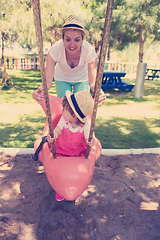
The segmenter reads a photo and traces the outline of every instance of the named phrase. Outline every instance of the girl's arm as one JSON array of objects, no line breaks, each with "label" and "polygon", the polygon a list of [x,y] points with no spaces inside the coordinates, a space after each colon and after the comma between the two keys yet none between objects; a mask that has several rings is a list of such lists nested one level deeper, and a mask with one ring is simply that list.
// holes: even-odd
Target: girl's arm
[{"label": "girl's arm", "polygon": [[56,126],[55,130],[54,128],[54,139],[57,139],[60,134],[61,134],[62,130],[59,126]]},{"label": "girl's arm", "polygon": [[90,122],[87,122],[84,127],[84,134],[85,140],[88,146],[89,145],[91,147],[93,147],[95,143],[95,135],[93,131],[93,137],[91,141],[90,142],[88,141],[90,132],[90,126],[91,128]]},{"label": "girl's arm", "polygon": [[51,137],[50,134],[47,134],[47,139],[49,143],[53,143],[54,140],[57,139],[60,134],[61,134],[62,130],[58,125],[54,130],[53,133],[54,131],[54,138]]}]

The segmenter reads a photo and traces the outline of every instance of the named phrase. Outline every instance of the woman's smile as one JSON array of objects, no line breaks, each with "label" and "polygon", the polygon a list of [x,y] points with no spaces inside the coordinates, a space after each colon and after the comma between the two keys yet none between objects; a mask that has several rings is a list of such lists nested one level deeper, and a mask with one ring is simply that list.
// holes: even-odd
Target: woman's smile
[{"label": "woman's smile", "polygon": [[72,51],[73,51],[77,48],[72,48],[74,47],[70,48],[72,47],[68,48]]}]

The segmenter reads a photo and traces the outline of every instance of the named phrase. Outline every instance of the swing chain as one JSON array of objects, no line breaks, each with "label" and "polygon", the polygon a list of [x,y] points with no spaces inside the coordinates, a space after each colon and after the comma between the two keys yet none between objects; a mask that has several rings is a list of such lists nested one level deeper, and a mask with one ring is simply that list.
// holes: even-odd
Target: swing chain
[{"label": "swing chain", "polygon": [[[49,101],[47,85],[46,81],[45,72],[44,62],[43,45],[42,33],[41,20],[40,8],[40,4],[39,0],[32,0],[34,17],[35,28],[37,41],[37,45],[39,58],[40,68],[42,81],[43,87],[44,96],[45,102],[47,119],[48,121],[49,131],[52,138],[54,137],[53,130],[51,115],[50,105]],[[53,142],[51,145],[52,150],[53,158],[56,158],[56,154],[55,145]]]},{"label": "swing chain", "polygon": [[[104,67],[107,48],[109,40],[109,35],[111,22],[113,9],[114,0],[108,0],[106,13],[104,27],[103,32],[101,45],[100,54],[97,71],[97,73],[95,87],[93,96],[95,96],[94,106],[92,118],[91,122],[91,126],[90,130],[89,139],[90,142],[93,137],[94,128],[95,124],[97,111],[99,99],[99,97],[101,89],[102,80]],[[86,160],[88,158],[90,151],[90,147],[88,144],[85,156]]]}]

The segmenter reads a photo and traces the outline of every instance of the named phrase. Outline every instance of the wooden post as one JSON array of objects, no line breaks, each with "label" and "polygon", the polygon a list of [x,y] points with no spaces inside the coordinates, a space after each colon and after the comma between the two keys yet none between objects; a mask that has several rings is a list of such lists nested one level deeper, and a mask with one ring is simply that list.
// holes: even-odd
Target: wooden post
[{"label": "wooden post", "polygon": [[[89,137],[89,140],[90,142],[93,137],[93,135],[95,123],[99,98],[101,87],[103,74],[105,61],[107,48],[109,40],[110,27],[111,23],[112,15],[114,0],[108,0],[106,13],[104,26],[102,38],[100,54],[98,66],[97,71],[96,81],[95,86],[94,95],[95,99],[93,113],[92,117],[91,126]],[[86,151],[85,158],[88,158],[90,151],[90,147],[88,146]]]},{"label": "wooden post", "polygon": [[[46,112],[49,128],[49,131],[52,138],[54,137],[53,133],[53,129],[51,116],[50,105],[49,101],[47,85],[46,81],[45,72],[44,62],[43,45],[42,33],[41,20],[40,4],[39,0],[32,0],[33,8],[34,19],[35,27],[37,42],[38,51],[40,66],[41,75],[43,87],[44,96],[45,100]],[[55,147],[54,143],[50,145],[52,149],[53,158],[56,158],[56,154]]]}]

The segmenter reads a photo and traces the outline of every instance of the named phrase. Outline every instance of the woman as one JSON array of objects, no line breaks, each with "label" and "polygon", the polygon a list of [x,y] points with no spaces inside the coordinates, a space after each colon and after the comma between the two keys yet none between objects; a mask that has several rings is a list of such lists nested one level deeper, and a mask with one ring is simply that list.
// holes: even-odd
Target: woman
[{"label": "woman", "polygon": [[[59,29],[62,39],[58,41],[51,47],[47,56],[46,63],[46,74],[47,88],[50,89],[53,79],[54,74],[55,76],[55,80],[57,96],[62,98],[65,94],[66,90],[68,90],[74,93],[83,90],[94,91],[97,69],[97,56],[95,51],[91,44],[84,40],[84,37],[88,35],[88,31],[83,27],[83,22],[81,18],[74,15],[70,15],[66,21],[63,27]],[[42,85],[33,93],[33,98],[38,102],[43,99],[43,90]],[[105,99],[105,95],[102,90],[101,92],[99,102],[99,106]]]}]

